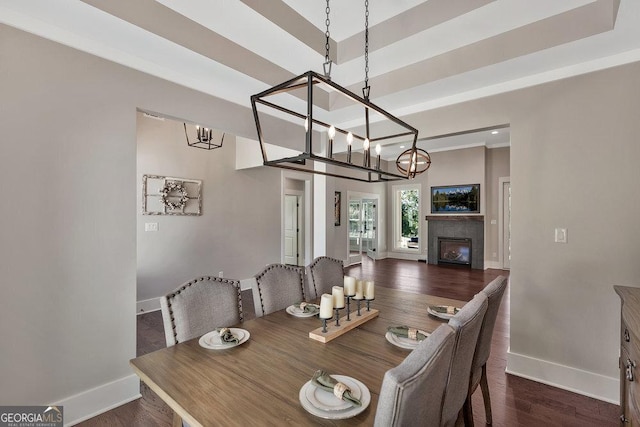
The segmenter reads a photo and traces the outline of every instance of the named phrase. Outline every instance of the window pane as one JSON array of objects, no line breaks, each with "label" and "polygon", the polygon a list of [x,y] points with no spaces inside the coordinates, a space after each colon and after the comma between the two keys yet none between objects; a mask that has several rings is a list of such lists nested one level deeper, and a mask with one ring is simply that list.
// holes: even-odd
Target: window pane
[{"label": "window pane", "polygon": [[401,223],[400,248],[419,249],[419,242],[418,242],[420,218],[419,191],[418,189],[412,189],[410,190],[400,190],[400,213]]}]

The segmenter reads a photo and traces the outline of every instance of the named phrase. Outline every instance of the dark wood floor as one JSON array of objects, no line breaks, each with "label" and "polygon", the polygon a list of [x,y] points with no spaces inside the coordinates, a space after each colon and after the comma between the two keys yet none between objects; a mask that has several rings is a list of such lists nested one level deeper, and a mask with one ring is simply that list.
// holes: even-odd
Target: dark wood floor
[{"label": "dark wood floor", "polygon": [[[506,355],[509,343],[509,287],[501,306],[494,333],[491,357],[488,363],[488,374],[492,403],[494,426],[565,426],[588,427],[618,426],[619,408],[615,405],[510,375],[505,373]],[[505,270],[473,270],[456,267],[435,266],[413,261],[387,259],[374,262],[370,261],[346,269],[350,275],[373,280],[380,286],[468,301],[489,282],[499,275],[509,275]],[[85,426],[171,426],[171,410],[142,383],[141,388],[142,398],[100,415],[80,424]],[[165,347],[162,319],[159,311],[137,316],[138,356]],[[474,418],[476,425],[484,426],[485,416],[479,388],[473,397]],[[250,292],[242,292],[246,318],[254,317]],[[261,424],[261,420],[256,420],[256,426]]]}]

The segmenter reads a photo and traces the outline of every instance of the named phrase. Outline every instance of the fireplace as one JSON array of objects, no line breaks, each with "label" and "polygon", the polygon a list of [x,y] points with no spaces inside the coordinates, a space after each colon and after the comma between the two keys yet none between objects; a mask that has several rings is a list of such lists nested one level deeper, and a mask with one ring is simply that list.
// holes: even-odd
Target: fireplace
[{"label": "fireplace", "polygon": [[[455,264],[469,266],[473,269],[484,269],[484,216],[480,215],[430,215],[426,217],[428,225],[428,239],[427,260],[429,264]],[[448,240],[455,246],[450,249],[447,243],[441,257],[441,247],[440,240]],[[461,242],[468,242],[468,249],[459,247]],[[468,253],[468,260],[466,255]]]},{"label": "fireplace", "polygon": [[444,263],[445,264],[454,264],[471,266],[471,255],[472,257],[471,239],[465,238],[438,237],[438,264]]}]

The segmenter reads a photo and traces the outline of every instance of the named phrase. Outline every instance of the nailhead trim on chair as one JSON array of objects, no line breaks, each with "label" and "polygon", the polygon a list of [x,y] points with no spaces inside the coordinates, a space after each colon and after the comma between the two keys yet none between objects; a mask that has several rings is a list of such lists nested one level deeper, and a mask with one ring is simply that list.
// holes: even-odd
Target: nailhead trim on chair
[{"label": "nailhead trim on chair", "polygon": [[[304,283],[303,268],[298,266],[293,266],[282,264],[271,264],[265,268],[262,272],[255,276],[257,282],[261,278],[269,271],[276,268],[280,268],[288,270],[295,271],[300,275],[301,283],[301,287],[303,300],[307,301],[304,290]],[[262,290],[258,283],[258,290],[260,298],[260,303],[263,314],[265,312],[264,307]]]},{"label": "nailhead trim on chair", "polygon": [[172,329],[175,341],[178,343],[175,321],[172,306],[172,299],[183,291],[197,282],[206,280],[224,284],[231,284],[236,288],[238,299],[238,305],[237,307],[239,312],[240,322],[243,322],[243,311],[241,293],[240,282],[237,280],[208,276],[197,278],[183,284],[182,286],[172,293],[166,295]]},{"label": "nailhead trim on chair", "polygon": [[318,293],[316,285],[316,282],[313,269],[321,260],[326,259],[327,259],[333,262],[339,263],[344,270],[344,266],[343,263],[339,260],[338,259],[326,256],[319,256],[310,264],[308,268],[310,273],[312,277],[311,279],[313,284],[315,296],[318,297]]}]

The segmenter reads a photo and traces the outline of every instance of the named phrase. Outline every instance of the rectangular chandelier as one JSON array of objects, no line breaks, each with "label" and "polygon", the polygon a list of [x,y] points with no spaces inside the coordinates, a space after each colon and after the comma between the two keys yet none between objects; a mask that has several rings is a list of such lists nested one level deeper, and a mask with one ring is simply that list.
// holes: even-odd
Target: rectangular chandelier
[{"label": "rectangular chandelier", "polygon": [[[365,182],[385,182],[413,178],[416,174],[416,167],[396,168],[396,163],[381,161],[381,152],[390,146],[404,145],[409,159],[415,158],[418,130],[362,97],[335,83],[330,79],[311,70],[297,77],[252,96],[251,102],[264,165]],[[320,167],[315,162],[325,164]]]}]

